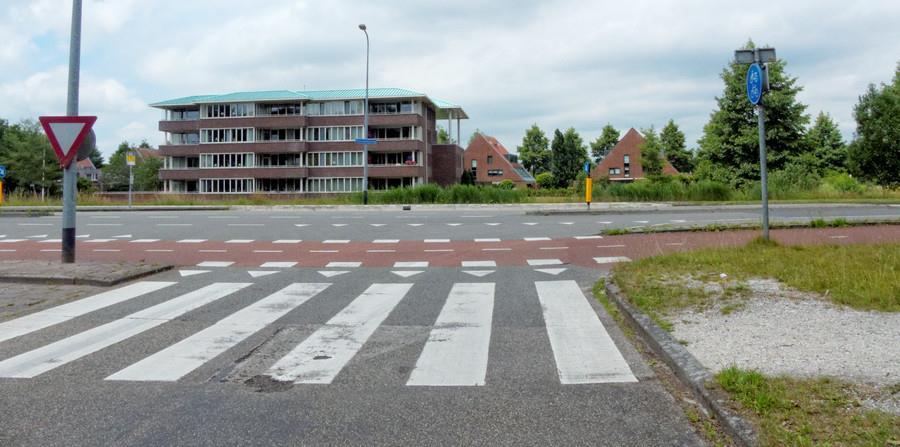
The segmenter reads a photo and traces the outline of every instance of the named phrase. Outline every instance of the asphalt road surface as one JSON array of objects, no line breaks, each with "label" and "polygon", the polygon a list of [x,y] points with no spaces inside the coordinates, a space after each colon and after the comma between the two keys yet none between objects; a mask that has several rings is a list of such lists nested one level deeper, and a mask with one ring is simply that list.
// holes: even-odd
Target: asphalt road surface
[{"label": "asphalt road surface", "polygon": [[589,292],[599,272],[571,265],[548,265],[506,268],[274,268],[268,274],[229,267],[167,273],[23,318],[0,323],[0,445],[101,445],[700,445],[683,412]]}]

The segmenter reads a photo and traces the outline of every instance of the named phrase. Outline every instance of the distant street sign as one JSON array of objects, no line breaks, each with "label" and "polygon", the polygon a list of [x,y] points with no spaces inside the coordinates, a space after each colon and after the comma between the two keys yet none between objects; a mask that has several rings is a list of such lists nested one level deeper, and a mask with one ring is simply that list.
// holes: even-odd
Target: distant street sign
[{"label": "distant street sign", "polygon": [[0,166],[0,180],[4,179],[6,175],[6,166]]},{"label": "distant street sign", "polygon": [[96,116],[41,116],[39,119],[58,158],[62,167],[68,166],[76,154],[79,147],[90,131],[97,118]]},{"label": "distant street sign", "polygon": [[590,173],[590,162],[588,161],[586,161],[583,168],[585,173],[588,174]]},{"label": "distant street sign", "polygon": [[134,152],[130,152],[126,154],[126,162],[127,166],[135,166],[136,162],[136,156]]},{"label": "distant street sign", "polygon": [[747,74],[746,85],[748,98],[752,104],[757,105],[761,99],[763,90],[763,76],[762,69],[759,64],[754,63],[750,65]]},{"label": "distant street sign", "polygon": [[372,145],[377,144],[377,140],[373,138],[357,138],[356,140],[355,138],[355,143],[363,145]]}]

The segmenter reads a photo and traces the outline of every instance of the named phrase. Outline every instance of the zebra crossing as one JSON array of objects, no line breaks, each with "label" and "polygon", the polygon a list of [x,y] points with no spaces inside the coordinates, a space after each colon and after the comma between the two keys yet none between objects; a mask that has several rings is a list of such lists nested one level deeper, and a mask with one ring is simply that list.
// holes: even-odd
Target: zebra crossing
[{"label": "zebra crossing", "polygon": [[[188,318],[191,312],[226,306],[230,313],[184,336],[166,338],[165,344],[137,355],[128,355],[116,371],[96,378],[108,381],[177,382],[232,350],[238,356],[248,355],[245,340],[283,324],[287,316],[311,312],[335,300],[352,299],[314,325],[301,341],[283,350],[252,374],[296,384],[332,384],[367,345],[398,307],[431,306],[438,312],[428,311],[427,335],[416,344],[417,357],[404,380],[407,387],[462,387],[491,386],[492,332],[499,318],[510,318],[497,313],[496,299],[515,300],[516,306],[539,306],[544,325],[542,332],[552,354],[560,385],[638,382],[629,366],[576,280],[536,281],[527,285],[527,296],[505,293],[496,282],[450,282],[440,285],[423,282],[379,282],[337,286],[332,282],[290,282],[271,292],[260,292],[249,282],[199,282],[195,284],[181,285],[173,281],[143,281],[0,323],[0,378],[32,379],[62,367],[73,368],[101,351],[120,343],[145,340],[151,345],[157,342],[147,334],[155,328]],[[85,317],[126,306],[136,311],[107,321]],[[5,349],[32,336],[47,342],[25,352]],[[70,324],[80,318],[79,332],[55,330]],[[84,329],[85,318],[93,325]],[[235,301],[244,305],[235,309]]]}]

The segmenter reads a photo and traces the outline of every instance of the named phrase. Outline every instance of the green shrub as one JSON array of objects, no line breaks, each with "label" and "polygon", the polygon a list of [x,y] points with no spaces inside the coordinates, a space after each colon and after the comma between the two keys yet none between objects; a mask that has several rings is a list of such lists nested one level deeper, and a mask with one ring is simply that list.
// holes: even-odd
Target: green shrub
[{"label": "green shrub", "polygon": [[865,188],[857,180],[847,173],[832,173],[824,178],[824,185],[839,193],[862,193]]},{"label": "green shrub", "polygon": [[548,172],[544,172],[539,174],[535,178],[536,182],[540,188],[555,188],[557,183],[555,178],[552,173]]},{"label": "green shrub", "polygon": [[496,186],[502,189],[513,189],[515,188],[515,184],[512,180],[508,179],[505,179]]}]

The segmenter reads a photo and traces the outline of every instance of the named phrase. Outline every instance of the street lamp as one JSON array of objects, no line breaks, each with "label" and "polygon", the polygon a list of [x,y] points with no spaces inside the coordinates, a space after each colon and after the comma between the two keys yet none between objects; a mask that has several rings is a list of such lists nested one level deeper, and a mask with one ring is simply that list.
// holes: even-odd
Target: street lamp
[{"label": "street lamp", "polygon": [[[367,28],[365,24],[358,24],[359,29],[363,31],[366,37],[366,75],[365,92],[364,115],[364,133],[363,138],[369,138],[368,127],[368,115],[369,109],[368,105],[369,81],[369,37],[367,32]],[[363,203],[365,206],[368,202],[368,144],[363,144]]]}]

